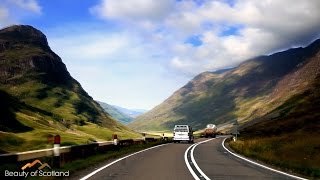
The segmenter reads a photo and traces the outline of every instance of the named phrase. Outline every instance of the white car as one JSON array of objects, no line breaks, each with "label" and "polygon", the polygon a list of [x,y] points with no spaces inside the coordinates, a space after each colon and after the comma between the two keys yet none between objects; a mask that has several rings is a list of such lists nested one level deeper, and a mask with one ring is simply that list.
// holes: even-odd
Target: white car
[{"label": "white car", "polygon": [[193,143],[194,141],[193,131],[191,127],[192,126],[186,125],[175,125],[173,135],[173,139],[174,143],[183,141],[187,141],[189,143]]}]

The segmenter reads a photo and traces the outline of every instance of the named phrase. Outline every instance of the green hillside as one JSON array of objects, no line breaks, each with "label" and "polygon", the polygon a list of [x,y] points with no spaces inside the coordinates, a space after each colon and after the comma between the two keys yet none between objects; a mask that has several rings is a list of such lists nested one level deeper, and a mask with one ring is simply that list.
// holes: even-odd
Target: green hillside
[{"label": "green hillside", "polygon": [[64,145],[85,143],[111,139],[112,133],[118,133],[121,138],[139,136],[134,132],[117,122],[107,114],[103,110],[82,88],[80,84],[74,79],[70,75],[62,61],[49,47],[45,35],[38,30],[30,26],[24,26],[13,26],[0,30],[0,93],[1,97],[0,126],[0,152],[9,152],[22,151],[46,147],[47,136],[50,135],[60,134]]},{"label": "green hillside", "polygon": [[242,124],[261,118],[269,114],[278,108],[285,106],[288,100],[303,93],[313,89],[313,82],[318,78],[320,66],[315,62],[319,62],[320,40],[318,40],[307,47],[291,49],[268,56],[256,57],[241,64],[237,67],[228,71],[221,73],[206,72],[199,75],[177,91],[165,101],[150,111],[136,118],[133,122],[129,124],[129,127],[139,130],[161,130],[165,129],[169,130],[173,128],[174,124],[189,124],[198,129],[204,128],[206,124],[211,123],[218,124],[228,123],[232,124],[236,120]]},{"label": "green hillside", "polygon": [[133,119],[133,118],[121,112],[116,108],[111,105],[110,105],[106,103],[97,101],[104,110],[104,111],[110,115],[116,120],[123,124],[127,124],[131,122]]}]

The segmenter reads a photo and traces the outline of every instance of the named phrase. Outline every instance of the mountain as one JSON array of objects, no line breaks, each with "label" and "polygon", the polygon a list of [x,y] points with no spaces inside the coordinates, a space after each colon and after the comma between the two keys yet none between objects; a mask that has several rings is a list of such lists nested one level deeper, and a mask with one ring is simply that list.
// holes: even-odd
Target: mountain
[{"label": "mountain", "polygon": [[106,103],[97,101],[104,110],[106,112],[109,114],[116,120],[123,124],[126,124],[130,123],[133,119],[133,117],[128,116],[130,115],[125,114],[119,110],[115,107]]},{"label": "mountain", "polygon": [[112,106],[114,107],[124,114],[130,116],[131,118],[135,118],[140,115],[148,111],[149,110],[139,109],[129,109],[114,105]]},{"label": "mountain", "polygon": [[74,78],[70,75],[60,57],[53,52],[48,45],[46,37],[43,33],[31,26],[23,25],[16,25],[0,30],[0,94],[1,98],[0,111],[0,152],[10,152],[21,151],[46,147],[47,136],[51,135],[60,134],[63,145],[86,143],[89,141],[95,141],[111,139],[112,133],[117,133],[121,136],[137,136],[134,132],[117,122],[109,115],[105,113],[98,103],[95,102]]},{"label": "mountain", "polygon": [[[242,125],[246,123],[252,125],[267,117],[274,118],[281,116],[300,106],[303,100],[310,104],[314,99],[305,97],[306,93],[311,96],[319,90],[315,84],[319,80],[320,40],[318,40],[304,48],[296,48],[277,53],[267,56],[261,56],[248,60],[236,67],[222,73],[206,72],[200,74],[176,92],[162,103],[150,111],[136,118],[129,126],[137,130],[171,130],[175,124],[189,124],[193,126],[197,129],[203,129],[207,123],[222,124],[231,124],[237,120]],[[305,109],[303,115],[309,115],[309,109]]]}]

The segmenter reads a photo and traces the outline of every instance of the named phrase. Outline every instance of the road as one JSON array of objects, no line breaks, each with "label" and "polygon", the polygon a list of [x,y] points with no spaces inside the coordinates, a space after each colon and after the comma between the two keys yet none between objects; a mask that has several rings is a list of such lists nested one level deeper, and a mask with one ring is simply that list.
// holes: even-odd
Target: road
[{"label": "road", "polygon": [[[194,148],[190,147],[193,144],[181,143],[173,143],[160,146],[131,156],[123,159],[96,172],[85,178],[93,179],[132,180],[181,180],[179,179],[188,180],[197,179],[197,177],[210,179],[214,180],[223,179],[251,180],[256,179],[292,179],[292,178],[264,169],[246,162],[230,154],[223,148],[221,144],[224,138],[206,139],[201,138],[195,141]],[[198,172],[194,164],[191,159],[193,157],[200,170],[206,175],[203,177],[201,177],[201,173]],[[190,171],[194,171],[194,175],[197,175],[195,179]],[[198,145],[197,142],[203,142]],[[204,140],[209,140],[204,142]]]}]

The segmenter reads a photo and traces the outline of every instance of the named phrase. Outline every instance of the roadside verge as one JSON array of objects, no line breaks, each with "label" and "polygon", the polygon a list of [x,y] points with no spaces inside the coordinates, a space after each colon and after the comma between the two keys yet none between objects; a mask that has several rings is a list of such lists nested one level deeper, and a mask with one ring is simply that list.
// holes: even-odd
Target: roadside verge
[{"label": "roadside verge", "polygon": [[236,152],[232,152],[232,150],[228,149],[225,145],[225,143],[228,138],[226,138],[222,141],[222,145],[225,150],[232,155],[247,162],[255,165],[268,170],[284,175],[291,178],[302,180],[307,180],[307,179],[294,175],[278,170],[275,169],[259,163],[245,157],[235,153]]}]

